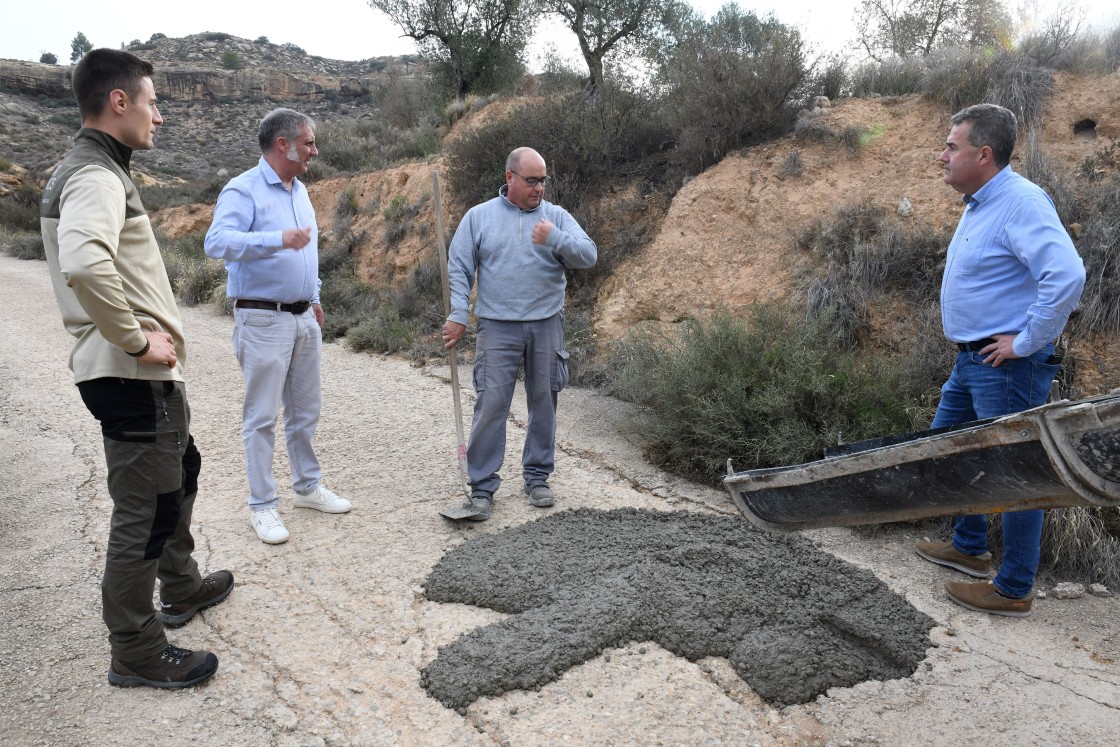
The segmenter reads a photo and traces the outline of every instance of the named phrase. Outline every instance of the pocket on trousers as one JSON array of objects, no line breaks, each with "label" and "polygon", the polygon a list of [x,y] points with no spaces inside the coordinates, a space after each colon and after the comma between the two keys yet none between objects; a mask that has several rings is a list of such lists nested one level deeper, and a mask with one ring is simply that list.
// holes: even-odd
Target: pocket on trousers
[{"label": "pocket on trousers", "polygon": [[[476,348],[475,360],[472,369],[472,379],[474,388],[476,392],[481,392],[485,390],[485,352]],[[452,354],[457,354],[453,347]]]},{"label": "pocket on trousers", "polygon": [[271,312],[249,311],[243,314],[241,321],[244,325],[254,327],[268,327],[273,325],[277,319],[277,312]]},{"label": "pocket on trousers", "polygon": [[569,363],[570,355],[568,351],[558,349],[551,379],[552,390],[556,392],[562,391],[568,384],[570,375],[569,368]]}]

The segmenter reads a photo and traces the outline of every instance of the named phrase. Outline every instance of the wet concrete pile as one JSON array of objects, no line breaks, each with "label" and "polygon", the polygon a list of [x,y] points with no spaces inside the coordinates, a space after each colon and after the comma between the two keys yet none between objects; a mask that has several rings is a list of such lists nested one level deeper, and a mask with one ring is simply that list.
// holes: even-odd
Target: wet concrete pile
[{"label": "wet concrete pile", "polygon": [[693,662],[707,656],[725,657],[757,694],[777,706],[806,702],[834,686],[908,677],[925,657],[932,621],[870,574],[816,549],[803,537],[763,535],[736,517],[625,509],[606,511],[582,509],[563,512],[508,530],[470,540],[441,558],[424,584],[431,601],[471,604],[509,614],[503,621],[473,631],[439,650],[437,657],[422,671],[421,680],[429,694],[450,708],[463,709],[481,696],[497,696],[514,689],[539,689],[572,667],[628,642],[653,642]]}]

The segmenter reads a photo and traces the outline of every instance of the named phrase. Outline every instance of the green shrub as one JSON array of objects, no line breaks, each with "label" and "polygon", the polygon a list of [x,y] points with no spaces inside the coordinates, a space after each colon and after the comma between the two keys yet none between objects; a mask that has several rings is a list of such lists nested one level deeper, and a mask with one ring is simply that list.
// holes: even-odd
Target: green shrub
[{"label": "green shrub", "polygon": [[835,100],[850,93],[852,83],[848,68],[848,62],[839,54],[833,54],[818,61],[814,66],[811,77],[810,94],[827,96],[830,100]]},{"label": "green shrub", "polygon": [[1083,231],[1076,245],[1086,268],[1086,285],[1081,300],[1080,313],[1070,326],[1078,333],[1120,333],[1120,175],[1114,175],[1111,182],[1095,186],[1083,222]]},{"label": "green shrub", "polygon": [[223,305],[225,299],[226,273],[223,262],[206,256],[204,250],[205,231],[200,230],[175,239],[169,238],[161,232],[156,233],[163,257],[169,280],[179,302],[188,306],[203,304]]},{"label": "green shrub", "polygon": [[945,105],[953,113],[976,103],[995,103],[1013,111],[1022,123],[1028,125],[1038,120],[1053,89],[1053,79],[1050,73],[1025,56],[1002,52],[993,55],[985,51],[949,49],[930,56],[922,88],[926,96]]},{"label": "green shrub", "polygon": [[412,342],[412,334],[408,325],[401,320],[396,309],[389,305],[385,305],[378,308],[372,316],[367,317],[346,332],[346,342],[351,349],[359,352],[396,353],[409,348]]},{"label": "green shrub", "polygon": [[398,194],[393,197],[390,202],[382,211],[382,216],[384,220],[384,238],[386,247],[391,247],[401,240],[412,227],[414,219],[423,205],[423,201],[410,205],[404,195]]},{"label": "green shrub", "polygon": [[717,162],[731,150],[764,141],[787,130],[793,124],[794,101],[804,96],[809,74],[806,45],[797,30],[770,17],[762,18],[733,4],[725,5],[709,22],[686,28],[659,70],[656,79],[665,92],[664,110],[677,139],[676,160],[693,174]]},{"label": "green shrub", "polygon": [[707,324],[694,320],[685,321],[673,337],[632,336],[622,345],[614,363],[617,373],[612,387],[615,394],[644,406],[649,414],[642,425],[648,438],[647,451],[657,464],[682,474],[714,482],[723,473],[727,458],[740,470],[806,462],[820,458],[822,448],[846,441],[911,430],[919,426],[913,406],[924,393],[884,356],[876,358],[874,364],[861,364],[827,321],[804,320],[787,309],[772,305],[757,305],[742,321],[720,314]]},{"label": "green shrub", "polygon": [[239,54],[236,51],[228,50],[221,54],[221,64],[224,69],[231,70],[239,70],[242,66],[242,61]]},{"label": "green shrub", "polygon": [[458,203],[469,206],[492,198],[504,181],[505,159],[514,148],[530,143],[545,157],[553,181],[544,197],[578,215],[586,197],[598,195],[614,182],[638,181],[645,184],[660,183],[671,176],[662,163],[651,161],[649,157],[662,151],[671,138],[657,107],[637,94],[605,86],[593,100],[581,93],[524,104],[455,138],[447,149],[449,165],[448,184]]},{"label": "green shrub", "polygon": [[322,125],[317,132],[317,144],[320,154],[311,166],[330,172],[318,174],[319,179],[329,175],[359,173],[383,169],[395,163],[423,158],[440,151],[440,139],[438,130],[427,123],[403,130],[395,128],[382,120],[364,120],[344,122]]},{"label": "green shrub", "polygon": [[852,96],[865,97],[873,95],[894,96],[901,96],[922,91],[922,82],[925,71],[923,59],[908,57],[903,58],[894,57],[878,62],[866,62],[856,68],[851,75]]},{"label": "green shrub", "polygon": [[25,260],[45,260],[45,248],[40,233],[8,232],[0,228],[0,250],[12,257]]},{"label": "green shrub", "polygon": [[788,153],[778,173],[782,177],[791,177],[796,178],[802,176],[804,167],[800,152],[795,150]]},{"label": "green shrub", "polygon": [[36,232],[40,231],[39,214],[39,201],[41,197],[41,192],[34,184],[21,184],[8,196],[0,199],[0,227],[15,232]]}]

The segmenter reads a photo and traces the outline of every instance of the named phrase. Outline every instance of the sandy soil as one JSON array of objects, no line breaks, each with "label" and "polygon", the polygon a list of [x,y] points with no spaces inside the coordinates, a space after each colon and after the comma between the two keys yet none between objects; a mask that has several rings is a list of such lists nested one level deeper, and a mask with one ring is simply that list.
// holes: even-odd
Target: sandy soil
[{"label": "sandy soil", "polygon": [[[435,509],[458,499],[451,401],[443,369],[413,369],[404,361],[354,354],[333,343],[324,351],[324,409],[318,444],[329,485],[355,502],[353,513],[336,517],[282,507],[293,539],[283,546],[258,543],[248,524],[239,434],[241,382],[229,345],[231,320],[200,309],[183,310],[190,350],[188,384],[203,468],[195,517],[197,556],[203,569],[231,568],[238,584],[230,598],[170,635],[174,643],[216,651],[222,668],[206,686],[179,692],[111,688],[104,679],[109,661],[98,588],[110,509],[98,428],[82,406],[65,364],[71,341],[60,325],[43,264],[0,257],[0,278],[17,320],[0,331],[0,580],[4,603],[0,608],[0,744],[60,744],[431,745],[720,744],[765,745],[1115,745],[1120,726],[1120,602],[1117,598],[1041,599],[1027,620],[994,619],[951,605],[940,585],[954,574],[917,559],[905,528],[807,532],[817,546],[873,574],[935,621],[926,658],[910,678],[833,689],[810,704],[775,709],[752,692],[722,658],[690,662],[648,642],[634,641],[575,667],[539,690],[479,699],[460,713],[439,704],[420,686],[420,673],[442,646],[503,616],[492,610],[426,601],[420,585],[443,554],[477,534],[492,534],[539,518],[544,514],[503,490],[493,521],[457,527],[440,520]],[[625,405],[576,389],[563,395],[555,486],[562,508],[680,510],[735,515],[727,495],[665,475],[647,465],[624,435]],[[511,417],[508,464],[517,464],[525,416],[519,401]],[[277,475],[287,474],[282,453],[278,454]]]}]

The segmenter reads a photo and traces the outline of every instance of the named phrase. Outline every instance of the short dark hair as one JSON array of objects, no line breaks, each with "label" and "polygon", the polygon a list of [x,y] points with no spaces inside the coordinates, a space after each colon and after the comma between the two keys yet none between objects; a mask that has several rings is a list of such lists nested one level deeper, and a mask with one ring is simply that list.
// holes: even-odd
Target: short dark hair
[{"label": "short dark hair", "polygon": [[267,113],[261,121],[258,130],[258,140],[262,153],[267,153],[272,147],[278,137],[283,137],[287,140],[292,141],[298,138],[302,127],[307,126],[313,133],[315,129],[315,123],[309,116],[286,108],[277,108]]},{"label": "short dark hair", "polygon": [[1001,169],[1009,164],[1017,138],[1017,120],[1015,114],[1006,108],[993,104],[984,103],[971,106],[960,111],[950,119],[953,126],[966,122],[971,123],[968,138],[970,145],[978,148],[987,146],[991,148],[996,165]]},{"label": "short dark hair", "polygon": [[143,78],[151,78],[154,72],[152,64],[126,51],[102,48],[85,53],[73,71],[71,85],[83,119],[100,115],[107,105],[110,92],[117,89],[123,90],[130,98],[135,98],[140,92]]}]

